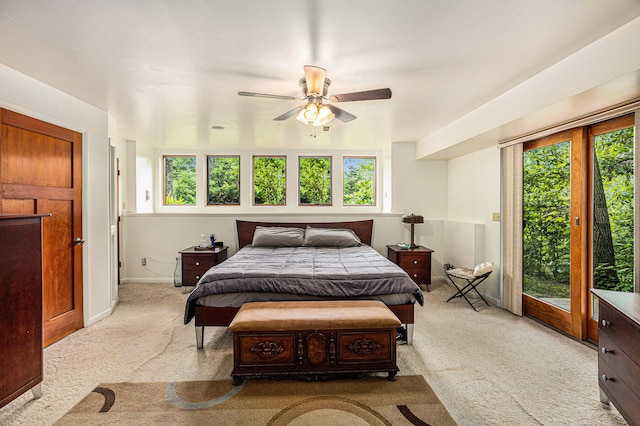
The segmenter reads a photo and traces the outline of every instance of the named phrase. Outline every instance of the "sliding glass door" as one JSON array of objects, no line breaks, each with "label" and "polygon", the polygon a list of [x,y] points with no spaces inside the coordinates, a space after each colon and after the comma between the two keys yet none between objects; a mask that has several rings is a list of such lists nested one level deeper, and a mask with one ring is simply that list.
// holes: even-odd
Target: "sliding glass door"
[{"label": "sliding glass door", "polygon": [[581,340],[597,340],[597,317],[590,288],[603,288],[624,291],[634,291],[634,175],[633,114],[588,127],[572,129],[525,144],[523,152],[523,312]]}]

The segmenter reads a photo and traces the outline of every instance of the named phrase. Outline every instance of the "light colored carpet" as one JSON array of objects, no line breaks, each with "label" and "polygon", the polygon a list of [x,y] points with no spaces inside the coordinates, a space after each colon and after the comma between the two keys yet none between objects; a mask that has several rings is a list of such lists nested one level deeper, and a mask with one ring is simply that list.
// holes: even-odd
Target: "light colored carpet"
[{"label": "light colored carpet", "polygon": [[[423,375],[456,422],[461,425],[622,425],[626,424],[616,410],[600,404],[598,395],[596,350],[566,337],[526,318],[521,318],[494,307],[486,307],[475,313],[462,299],[443,303],[453,292],[450,284],[435,282],[432,292],[425,292],[425,307],[416,306],[416,329],[413,346],[399,345],[397,353],[401,376]],[[194,324],[182,325],[186,295],[170,284],[131,283],[120,285],[120,302],[113,315],[64,339],[45,350],[43,397],[35,401],[29,391],[0,410],[0,425],[52,425],[101,383],[136,382],[171,382],[229,380],[233,362],[231,336],[225,328],[206,328],[204,350],[196,350]]]},{"label": "light colored carpet", "polygon": [[455,423],[422,376],[401,376],[394,382],[389,382],[386,377],[376,376],[353,380],[349,379],[310,383],[291,380],[247,380],[240,386],[233,386],[229,380],[168,383],[122,383],[102,384],[86,397],[57,422],[55,426],[65,426],[105,424],[112,425],[149,425],[162,423],[176,425],[246,425],[253,424],[281,426],[328,424],[339,426],[371,425],[382,426],[401,424],[418,419],[422,424],[455,426]]}]

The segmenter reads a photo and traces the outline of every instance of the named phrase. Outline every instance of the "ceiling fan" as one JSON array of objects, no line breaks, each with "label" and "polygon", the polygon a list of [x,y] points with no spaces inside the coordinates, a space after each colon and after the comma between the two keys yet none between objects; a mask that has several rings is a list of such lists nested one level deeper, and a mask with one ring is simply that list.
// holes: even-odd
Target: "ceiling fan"
[{"label": "ceiling fan", "polygon": [[354,120],[356,116],[333,105],[332,103],[383,99],[391,99],[391,90],[388,88],[363,91],[327,96],[331,82],[326,76],[326,70],[319,67],[306,65],[304,68],[305,76],[298,81],[302,91],[303,97],[297,97],[249,92],[237,92],[241,96],[258,97],[287,100],[307,101],[307,103],[292,109],[275,118],[274,121],[282,121],[294,116],[303,123],[313,126],[324,126],[335,118],[343,122],[348,122]]}]

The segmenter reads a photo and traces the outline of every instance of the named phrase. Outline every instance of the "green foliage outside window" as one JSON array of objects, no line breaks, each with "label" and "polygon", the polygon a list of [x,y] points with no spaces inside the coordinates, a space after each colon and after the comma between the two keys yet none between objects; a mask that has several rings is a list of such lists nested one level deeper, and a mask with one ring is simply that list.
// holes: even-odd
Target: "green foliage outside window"
[{"label": "green foliage outside window", "polygon": [[254,193],[254,205],[286,205],[286,157],[278,156],[253,156],[253,163]]},{"label": "green foliage outside window", "polygon": [[[523,249],[524,291],[535,297],[569,298],[570,286],[570,181],[571,177],[570,154],[570,141],[525,152],[523,158]],[[633,127],[598,135],[594,139],[592,196],[593,200],[592,237],[593,288],[631,292],[634,287],[634,142]]]},{"label": "green foliage outside window", "polygon": [[375,157],[344,157],[343,202],[344,205],[367,205],[371,206],[375,205]]},{"label": "green foliage outside window", "polygon": [[[594,288],[630,292],[634,290],[634,133],[634,129],[631,127],[595,136],[594,144],[595,158],[594,164],[594,221],[593,238]],[[597,193],[603,193],[600,198]]]},{"label": "green foliage outside window", "polygon": [[164,205],[195,205],[196,199],[196,161],[195,156],[163,156],[164,178]]},{"label": "green foliage outside window", "polygon": [[208,186],[207,205],[240,205],[240,156],[207,156],[207,166]]},{"label": "green foliage outside window", "polygon": [[331,205],[331,157],[299,157],[299,205]]},{"label": "green foliage outside window", "polygon": [[523,250],[524,292],[535,297],[556,297],[569,298],[570,271],[569,267],[570,251],[570,141],[559,144],[544,147],[524,152],[523,160],[523,217],[524,221],[523,234]]}]

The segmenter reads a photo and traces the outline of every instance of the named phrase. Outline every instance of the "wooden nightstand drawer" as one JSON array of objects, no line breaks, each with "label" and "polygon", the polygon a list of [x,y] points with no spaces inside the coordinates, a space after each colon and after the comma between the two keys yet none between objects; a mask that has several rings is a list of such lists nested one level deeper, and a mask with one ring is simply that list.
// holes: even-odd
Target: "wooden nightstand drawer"
[{"label": "wooden nightstand drawer", "polygon": [[414,269],[430,269],[430,254],[415,254],[411,253],[413,254],[401,255],[399,258],[399,266],[405,270]]},{"label": "wooden nightstand drawer", "polygon": [[431,278],[430,273],[425,270],[416,270],[408,269],[404,271],[412,278],[412,280],[418,284],[430,284]]},{"label": "wooden nightstand drawer", "polygon": [[204,270],[205,271],[214,266],[218,263],[217,256],[199,254],[193,255],[195,254],[184,255],[183,253],[182,265],[184,269],[198,270],[200,271]]},{"label": "wooden nightstand drawer", "polygon": [[207,271],[197,271],[183,270],[182,273],[182,285],[185,286],[195,286],[199,280],[204,274]]}]

